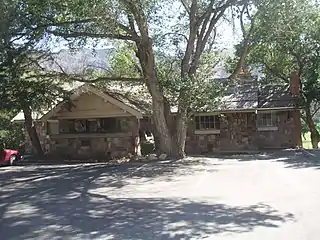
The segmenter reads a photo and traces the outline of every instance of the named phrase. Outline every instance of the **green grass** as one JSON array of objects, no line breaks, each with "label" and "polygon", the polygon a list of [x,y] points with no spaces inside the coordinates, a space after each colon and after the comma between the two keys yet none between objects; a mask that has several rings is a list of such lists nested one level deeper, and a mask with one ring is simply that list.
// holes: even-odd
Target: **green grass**
[{"label": "green grass", "polygon": [[310,136],[310,132],[309,132],[305,134],[305,140],[302,135],[302,143],[304,148],[307,149],[312,149],[312,146]]}]

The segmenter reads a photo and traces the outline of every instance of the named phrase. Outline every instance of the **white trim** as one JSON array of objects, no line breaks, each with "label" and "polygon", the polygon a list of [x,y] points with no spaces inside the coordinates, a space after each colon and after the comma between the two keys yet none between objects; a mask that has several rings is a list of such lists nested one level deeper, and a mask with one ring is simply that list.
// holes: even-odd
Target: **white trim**
[{"label": "white trim", "polygon": [[216,134],[220,134],[220,130],[218,129],[207,129],[203,130],[196,130],[195,129],[194,134],[199,135],[203,135]]},{"label": "white trim", "polygon": [[219,112],[208,112],[206,113],[195,113],[194,116],[218,116],[222,114]]},{"label": "white trim", "polygon": [[129,137],[133,136],[133,133],[131,132],[125,132],[121,133],[62,133],[54,135],[49,135],[51,139],[72,139],[70,138],[77,139],[82,139],[101,138],[116,138],[125,137]]},{"label": "white trim", "polygon": [[264,127],[258,127],[258,129],[256,130],[261,131],[278,131],[278,127],[276,126],[268,126]]},{"label": "white trim", "polygon": [[91,119],[106,118],[123,117],[134,117],[136,116],[131,116],[133,115],[126,113],[128,114],[122,113],[124,114],[117,113],[119,114],[100,115],[86,115],[80,116],[82,115],[78,116],[63,116],[59,117],[59,120],[64,120],[69,119],[73,120],[74,119]]},{"label": "white trim", "polygon": [[267,108],[260,108],[242,109],[230,109],[212,110],[213,111],[195,113],[194,115],[196,116],[200,116],[217,115],[228,113],[242,113],[240,112],[249,113],[266,112],[270,111],[275,112],[292,111],[299,110],[301,109],[293,106],[291,107],[285,107]]},{"label": "white trim", "polygon": [[282,107],[284,108],[259,108],[257,109],[257,113],[262,112],[262,113],[271,112],[281,112],[290,111],[301,110],[293,107],[292,108],[288,108]]},{"label": "white trim", "polygon": [[59,120],[57,119],[52,120],[54,119],[48,119],[47,122],[52,123],[59,123]]}]

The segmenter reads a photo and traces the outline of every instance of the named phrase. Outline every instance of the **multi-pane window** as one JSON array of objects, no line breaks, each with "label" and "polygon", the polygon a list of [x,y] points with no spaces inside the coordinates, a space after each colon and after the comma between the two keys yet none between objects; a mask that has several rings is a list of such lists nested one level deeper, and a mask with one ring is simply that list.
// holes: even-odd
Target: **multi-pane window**
[{"label": "multi-pane window", "polygon": [[259,127],[269,127],[276,126],[277,124],[277,117],[275,113],[271,112],[267,113],[259,113],[258,116],[258,123]]},{"label": "multi-pane window", "polygon": [[121,124],[119,119],[115,118],[102,118],[100,119],[85,119],[65,120],[61,120],[59,121],[60,133],[111,133],[122,132],[123,128],[122,130]]},{"label": "multi-pane window", "polygon": [[196,129],[199,130],[216,129],[220,129],[220,120],[219,116],[215,115],[210,115],[212,116],[197,116],[195,117]]}]

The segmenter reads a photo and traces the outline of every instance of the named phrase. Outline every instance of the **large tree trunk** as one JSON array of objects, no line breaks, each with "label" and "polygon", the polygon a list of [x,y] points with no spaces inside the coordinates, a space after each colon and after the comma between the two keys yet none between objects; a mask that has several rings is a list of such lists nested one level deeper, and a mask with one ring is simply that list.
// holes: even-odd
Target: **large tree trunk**
[{"label": "large tree trunk", "polygon": [[146,84],[150,93],[152,97],[153,109],[153,118],[157,133],[159,137],[159,144],[160,152],[167,154],[170,156],[176,156],[177,154],[176,148],[173,141],[172,135],[168,126],[165,111],[165,105],[163,91],[159,83],[156,72],[155,58],[152,46],[152,41],[148,38],[144,38],[141,42],[137,44],[138,51],[137,52],[137,56],[139,59],[144,75],[146,79]]},{"label": "large tree trunk", "polygon": [[25,121],[25,125],[34,150],[36,154],[36,155],[40,157],[44,155],[39,139],[36,129],[35,125],[33,124],[32,113],[31,115],[31,110],[29,107],[25,107],[23,110]]},{"label": "large tree trunk", "polygon": [[187,134],[187,112],[185,109],[183,112],[179,112],[176,119],[176,130],[175,134],[177,149],[178,156],[183,159],[186,155],[185,154],[185,146]]},{"label": "large tree trunk", "polygon": [[244,40],[242,49],[240,57],[237,63],[236,68],[229,78],[232,80],[235,80],[239,74],[241,72],[245,62],[245,60],[249,50],[249,40],[250,39],[246,38]]},{"label": "large tree trunk", "polygon": [[309,130],[311,134],[311,140],[312,146],[314,149],[318,149],[318,144],[320,139],[320,135],[317,129],[311,114],[310,106],[307,106],[305,110],[306,114],[306,122],[309,128]]}]

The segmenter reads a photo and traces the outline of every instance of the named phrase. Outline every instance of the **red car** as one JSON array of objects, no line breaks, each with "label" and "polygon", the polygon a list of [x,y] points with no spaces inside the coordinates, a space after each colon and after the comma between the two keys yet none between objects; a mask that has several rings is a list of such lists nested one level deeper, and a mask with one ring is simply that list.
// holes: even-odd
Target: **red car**
[{"label": "red car", "polygon": [[13,165],[15,162],[16,161],[20,160],[22,157],[18,150],[13,150],[7,149],[4,149],[0,150],[0,164],[3,165]]}]

